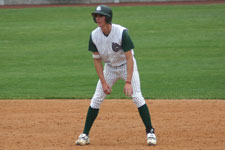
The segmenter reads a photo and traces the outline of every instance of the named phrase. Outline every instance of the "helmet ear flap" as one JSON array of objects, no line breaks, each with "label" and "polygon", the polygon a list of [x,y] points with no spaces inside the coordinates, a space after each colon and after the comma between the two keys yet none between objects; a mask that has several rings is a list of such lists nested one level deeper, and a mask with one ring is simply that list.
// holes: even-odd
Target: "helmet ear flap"
[{"label": "helmet ear flap", "polygon": [[112,19],[111,18],[111,17],[106,16],[106,22],[109,24],[111,24]]},{"label": "helmet ear flap", "polygon": [[95,23],[97,23],[96,18],[96,14],[92,13],[92,17]]},{"label": "helmet ear flap", "polygon": [[93,17],[94,22],[97,23],[96,18],[97,17]]}]

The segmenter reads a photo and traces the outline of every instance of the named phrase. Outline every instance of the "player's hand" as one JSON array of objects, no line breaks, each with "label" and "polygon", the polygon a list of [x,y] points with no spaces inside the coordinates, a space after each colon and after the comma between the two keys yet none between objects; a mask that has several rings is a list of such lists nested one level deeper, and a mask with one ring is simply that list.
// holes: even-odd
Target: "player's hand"
[{"label": "player's hand", "polygon": [[111,89],[108,85],[107,83],[104,83],[102,84],[103,92],[108,95],[111,94]]},{"label": "player's hand", "polygon": [[133,92],[132,86],[131,83],[125,83],[124,90],[125,95],[128,96],[132,96]]}]

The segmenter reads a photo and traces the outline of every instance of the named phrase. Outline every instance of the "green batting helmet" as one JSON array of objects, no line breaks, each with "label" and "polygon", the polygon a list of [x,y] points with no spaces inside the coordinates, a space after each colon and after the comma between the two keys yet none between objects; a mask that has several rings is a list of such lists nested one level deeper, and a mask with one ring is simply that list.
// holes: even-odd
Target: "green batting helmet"
[{"label": "green batting helmet", "polygon": [[110,24],[112,22],[112,18],[113,14],[112,13],[112,9],[109,7],[105,5],[101,5],[97,6],[95,11],[92,13],[93,19],[95,22],[96,24],[96,16],[97,14],[102,15],[106,17],[106,22]]}]

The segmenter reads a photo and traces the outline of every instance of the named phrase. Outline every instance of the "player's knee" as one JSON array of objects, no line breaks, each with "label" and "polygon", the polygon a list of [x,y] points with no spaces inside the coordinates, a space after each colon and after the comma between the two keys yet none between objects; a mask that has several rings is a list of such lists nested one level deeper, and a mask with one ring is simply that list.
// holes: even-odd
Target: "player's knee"
[{"label": "player's knee", "polygon": [[136,104],[137,108],[138,108],[144,105],[145,104],[145,100],[141,93],[135,93],[137,94],[133,94],[132,97],[134,103]]},{"label": "player's knee", "polygon": [[92,102],[91,102],[90,106],[94,109],[99,109],[100,108],[100,104]]},{"label": "player's knee", "polygon": [[93,97],[91,101],[91,102],[90,106],[95,109],[99,109],[101,104],[104,99],[103,97],[103,99],[99,99],[95,97]]}]

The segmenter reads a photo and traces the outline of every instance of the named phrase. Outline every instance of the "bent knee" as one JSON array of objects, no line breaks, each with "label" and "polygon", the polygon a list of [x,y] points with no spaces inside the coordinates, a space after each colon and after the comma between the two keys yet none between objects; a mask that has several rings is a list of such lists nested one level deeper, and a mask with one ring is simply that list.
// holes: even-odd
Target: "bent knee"
[{"label": "bent knee", "polygon": [[104,97],[99,98],[95,97],[94,96],[91,100],[90,106],[95,109],[99,109],[102,102],[103,102],[104,98]]},{"label": "bent knee", "polygon": [[133,94],[132,97],[134,103],[136,104],[137,108],[138,108],[144,105],[145,104],[145,100],[141,93],[135,93],[137,94]]}]

